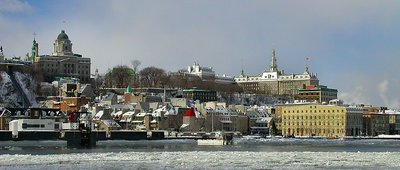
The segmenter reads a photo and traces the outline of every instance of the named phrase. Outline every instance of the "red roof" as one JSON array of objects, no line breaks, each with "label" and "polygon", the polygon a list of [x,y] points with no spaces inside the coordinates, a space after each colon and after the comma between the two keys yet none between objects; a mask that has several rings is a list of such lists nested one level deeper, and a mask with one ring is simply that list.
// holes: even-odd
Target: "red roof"
[{"label": "red roof", "polygon": [[317,87],[314,85],[309,85],[311,86],[306,86],[306,88],[304,89],[309,90],[313,90]]},{"label": "red roof", "polygon": [[190,108],[189,110],[185,112],[185,116],[193,117],[197,116],[195,114],[194,108]]}]

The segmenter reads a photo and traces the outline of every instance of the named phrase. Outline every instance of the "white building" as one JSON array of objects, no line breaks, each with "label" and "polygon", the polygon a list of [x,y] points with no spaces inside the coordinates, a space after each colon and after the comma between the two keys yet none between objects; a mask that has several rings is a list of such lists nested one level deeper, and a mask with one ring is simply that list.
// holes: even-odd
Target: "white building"
[{"label": "white building", "polygon": [[298,89],[306,88],[304,87],[307,86],[314,85],[319,86],[319,81],[316,75],[310,72],[307,65],[302,74],[285,74],[283,70],[278,70],[277,61],[275,54],[275,50],[273,50],[270,68],[265,70],[264,72],[259,75],[255,76],[249,76],[245,75],[243,69],[240,76],[234,78],[235,82],[241,86],[245,92],[250,92],[266,94],[277,95],[293,95],[297,94]]},{"label": "white building", "polygon": [[188,66],[188,69],[183,71],[178,72],[178,74],[182,74],[190,79],[190,77],[197,77],[201,79],[203,81],[214,81],[215,83],[222,84],[234,84],[235,82],[234,78],[226,75],[224,73],[222,76],[215,74],[215,72],[212,67],[203,67],[198,64],[199,63],[195,63],[191,66]]}]

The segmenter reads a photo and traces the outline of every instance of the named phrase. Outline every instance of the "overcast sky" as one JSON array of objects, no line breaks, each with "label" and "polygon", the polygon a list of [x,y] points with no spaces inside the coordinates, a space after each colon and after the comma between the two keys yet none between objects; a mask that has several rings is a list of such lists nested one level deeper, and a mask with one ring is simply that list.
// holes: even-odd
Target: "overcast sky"
[{"label": "overcast sky", "polygon": [[272,49],[276,49],[279,70],[284,69],[286,73],[303,73],[305,64],[305,58],[309,57],[310,70],[318,75],[320,83],[339,90],[339,97],[347,103],[361,103],[400,108],[400,82],[399,78],[400,50],[400,1],[381,0],[306,1],[260,0],[262,1],[211,0],[207,1],[187,0],[174,1],[170,0],[151,1],[121,0],[110,1],[100,0],[74,0],[64,1],[46,0],[36,1],[0,0],[0,43],[3,47],[6,57],[23,56],[31,49],[34,31],[39,45],[39,54],[51,54],[54,41],[61,30],[65,30],[73,44],[73,52],[92,58],[92,73],[97,67],[102,74],[109,68],[121,64],[130,66],[130,61],[136,59],[142,62],[141,68],[152,66],[160,67],[168,71],[176,71],[196,62],[203,66],[210,66],[219,74],[238,76],[242,66],[247,75],[259,75],[269,66]]}]

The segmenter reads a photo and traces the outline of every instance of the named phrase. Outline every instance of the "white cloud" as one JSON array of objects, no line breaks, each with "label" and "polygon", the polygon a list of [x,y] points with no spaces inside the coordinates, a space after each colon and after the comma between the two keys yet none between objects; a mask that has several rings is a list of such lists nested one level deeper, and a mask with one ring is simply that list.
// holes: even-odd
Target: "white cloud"
[{"label": "white cloud", "polygon": [[339,92],[338,97],[338,98],[343,100],[345,103],[352,104],[370,104],[370,99],[368,91],[364,86],[360,85],[357,86],[352,89],[354,90],[349,91],[345,91]]},{"label": "white cloud", "polygon": [[0,12],[22,12],[31,11],[32,9],[31,5],[27,2],[23,2],[18,0],[0,0]]}]

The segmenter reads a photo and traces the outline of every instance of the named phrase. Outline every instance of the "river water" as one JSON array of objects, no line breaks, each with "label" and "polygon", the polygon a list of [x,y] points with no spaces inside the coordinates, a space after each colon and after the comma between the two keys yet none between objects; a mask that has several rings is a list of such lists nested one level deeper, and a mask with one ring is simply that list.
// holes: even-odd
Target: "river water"
[{"label": "river water", "polygon": [[312,139],[255,139],[242,138],[234,140],[234,145],[226,146],[198,146],[194,140],[171,140],[149,141],[99,141],[96,147],[89,149],[66,148],[66,141],[40,141],[0,142],[0,169],[400,169],[400,140],[388,140],[374,139],[352,140]]}]

